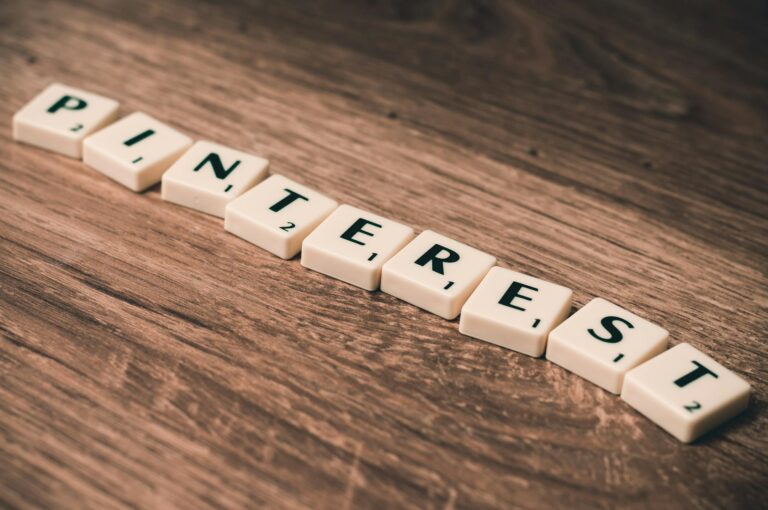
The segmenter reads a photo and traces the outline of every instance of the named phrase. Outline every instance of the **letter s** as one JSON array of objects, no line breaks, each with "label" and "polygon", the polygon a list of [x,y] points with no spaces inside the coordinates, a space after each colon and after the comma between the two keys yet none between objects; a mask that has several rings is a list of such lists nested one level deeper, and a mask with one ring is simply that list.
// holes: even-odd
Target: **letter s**
[{"label": "letter s", "polygon": [[608,338],[599,336],[592,328],[588,329],[589,334],[596,339],[608,343],[615,343],[620,342],[623,338],[623,334],[614,323],[619,322],[624,324],[631,329],[635,327],[630,322],[622,318],[614,316],[608,316],[601,319],[601,325],[607,331],[610,336]]}]

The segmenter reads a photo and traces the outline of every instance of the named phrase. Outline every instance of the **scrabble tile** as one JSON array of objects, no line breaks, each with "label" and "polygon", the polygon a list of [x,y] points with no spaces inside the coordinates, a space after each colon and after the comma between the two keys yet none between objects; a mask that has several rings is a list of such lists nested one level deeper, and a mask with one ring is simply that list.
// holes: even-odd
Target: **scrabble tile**
[{"label": "scrabble tile", "polygon": [[116,119],[119,104],[117,101],[70,86],[54,83],[49,86],[17,112],[13,118],[13,136],[15,140],[79,159],[82,154],[82,143],[85,137]]},{"label": "scrabble tile", "polygon": [[750,387],[747,382],[689,344],[680,344],[631,370],[626,374],[621,396],[628,404],[684,443],[690,442],[746,409],[749,401]]},{"label": "scrabble tile", "polygon": [[162,176],[162,199],[206,213],[223,218],[227,204],[264,179],[267,175],[269,162],[265,159],[208,141],[198,141],[177,160],[170,167]]},{"label": "scrabble tile", "polygon": [[565,318],[570,310],[572,299],[571,289],[500,267],[493,267],[470,296],[462,308],[459,331],[463,334],[535,357],[541,356],[544,352],[549,332]]},{"label": "scrabble tile", "polygon": [[303,240],[327,217],[337,208],[337,202],[320,193],[280,175],[273,175],[226,206],[225,229],[230,232],[284,259],[291,259],[300,251]]},{"label": "scrabble tile", "polygon": [[83,159],[85,164],[99,171],[123,185],[134,191],[141,191],[157,183],[166,169],[192,144],[192,140],[174,129],[141,112],[136,112],[127,116],[86,138],[83,143]]},{"label": "scrabble tile", "polygon": [[301,263],[306,267],[368,290],[378,289],[381,278],[381,271],[383,264],[413,238],[414,233],[412,228],[377,215],[348,205],[342,205],[306,237],[302,245]]},{"label": "scrabble tile", "polygon": [[660,353],[666,348],[668,335],[666,330],[602,298],[595,298],[552,331],[549,336],[546,352],[547,359],[571,371],[597,385],[617,395],[621,390],[624,374],[632,368]]},{"label": "scrabble tile", "polygon": [[459,315],[461,307],[480,281],[495,263],[495,257],[464,244],[431,231],[425,231],[385,264],[382,273],[381,290],[403,300],[447,319],[452,319]]}]

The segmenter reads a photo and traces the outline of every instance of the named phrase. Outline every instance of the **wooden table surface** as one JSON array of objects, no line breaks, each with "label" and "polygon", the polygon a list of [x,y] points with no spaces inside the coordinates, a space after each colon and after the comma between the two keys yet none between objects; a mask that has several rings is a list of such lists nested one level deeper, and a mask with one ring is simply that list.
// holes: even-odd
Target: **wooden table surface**
[{"label": "wooden table surface", "polygon": [[[765,361],[768,255],[768,9],[763,1],[521,2],[451,0],[162,2],[6,0],[0,4],[0,113],[5,122],[0,161],[0,506],[26,508],[400,508],[759,508],[768,502],[768,367]],[[755,391],[749,411],[691,445],[683,445],[614,396],[545,360],[529,358],[459,334],[457,325],[378,292],[366,292],[275,257],[223,231],[222,220],[161,201],[158,187],[136,195],[78,161],[12,142],[10,124],[13,113],[54,80],[119,99],[122,113],[143,110],[199,139],[209,139],[270,158],[272,169],[340,200],[422,229],[433,229],[495,255],[503,265],[573,288],[576,308],[600,295],[669,329],[672,345],[688,341],[748,380]]]}]

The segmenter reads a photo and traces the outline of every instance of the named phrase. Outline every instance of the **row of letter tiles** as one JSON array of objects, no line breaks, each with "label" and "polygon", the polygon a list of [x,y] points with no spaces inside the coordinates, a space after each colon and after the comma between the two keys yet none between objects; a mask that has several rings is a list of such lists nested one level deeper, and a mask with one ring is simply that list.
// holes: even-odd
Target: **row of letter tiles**
[{"label": "row of letter tiles", "polygon": [[135,112],[115,122],[119,102],[75,88],[55,83],[48,87],[13,116],[13,139],[72,157],[83,159],[84,163],[134,191],[141,191],[157,183],[168,168],[193,143],[190,138],[144,113]]},{"label": "row of letter tiles", "polygon": [[267,178],[269,161],[207,140],[197,142],[139,111],[111,124],[117,117],[118,102],[62,84],[52,84],[13,116],[13,139],[77,158],[134,191],[142,191],[162,180],[162,199],[223,218],[226,230],[286,260],[302,251],[301,265],[368,290],[380,290],[449,320],[461,314],[460,333],[535,357],[545,354],[549,360],[622,398],[630,405],[683,442],[688,443],[747,408],[750,384],[686,343],[666,351],[668,331],[604,299],[595,298],[567,319],[573,299],[571,289],[497,266],[493,256],[429,230],[416,236],[410,227],[349,205],[340,206],[331,198],[278,174]]}]

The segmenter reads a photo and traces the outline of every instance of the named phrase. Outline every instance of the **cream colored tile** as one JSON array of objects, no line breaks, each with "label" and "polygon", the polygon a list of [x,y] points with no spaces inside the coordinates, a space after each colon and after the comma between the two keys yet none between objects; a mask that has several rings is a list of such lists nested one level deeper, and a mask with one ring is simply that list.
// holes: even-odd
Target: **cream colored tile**
[{"label": "cream colored tile", "polygon": [[381,269],[385,262],[414,237],[413,229],[378,215],[347,205],[341,205],[303,241],[301,263],[306,267],[368,290],[378,289],[381,278]]},{"label": "cream colored tile", "polygon": [[314,190],[280,175],[273,175],[227,205],[225,217],[225,229],[230,232],[284,259],[290,259],[300,251],[303,240],[327,217],[337,208],[337,202]]},{"label": "cream colored tile", "polygon": [[218,144],[208,141],[198,141],[181,156],[162,176],[162,199],[206,213],[223,218],[227,204],[264,179],[268,172],[269,162],[265,159]]},{"label": "cream colored tile", "polygon": [[453,319],[458,315],[464,303],[483,277],[495,263],[495,257],[432,231],[425,231],[410,243],[385,264],[382,273],[381,290],[403,300],[447,319]]},{"label": "cream colored tile", "polygon": [[570,310],[572,299],[572,291],[568,288],[500,267],[493,267],[470,296],[462,308],[459,330],[463,334],[532,356],[538,357],[544,354],[548,333],[566,317]]},{"label": "cream colored tile", "polygon": [[134,191],[141,191],[157,183],[166,169],[192,144],[192,140],[174,129],[141,112],[136,112],[127,116],[86,138],[83,143],[83,157],[84,163]]},{"label": "cream colored tile", "polygon": [[54,83],[49,86],[18,111],[13,118],[13,138],[18,141],[39,147],[78,159],[82,158],[82,143],[85,137],[113,121],[117,116],[119,105],[117,101],[70,86]]},{"label": "cream colored tile", "polygon": [[690,442],[746,409],[749,401],[751,386],[744,380],[689,344],[680,344],[635,368],[626,374],[621,396],[623,400],[681,441]]},{"label": "cream colored tile", "polygon": [[546,354],[546,358],[611,392],[617,394],[621,391],[624,375],[629,370],[663,351],[667,346],[668,331],[624,309],[601,298],[595,298],[552,331],[549,336]]}]

